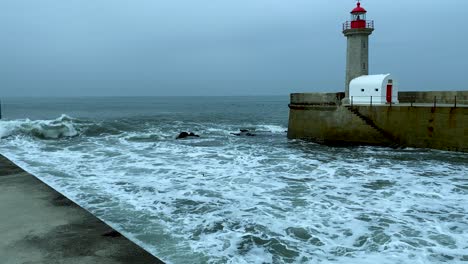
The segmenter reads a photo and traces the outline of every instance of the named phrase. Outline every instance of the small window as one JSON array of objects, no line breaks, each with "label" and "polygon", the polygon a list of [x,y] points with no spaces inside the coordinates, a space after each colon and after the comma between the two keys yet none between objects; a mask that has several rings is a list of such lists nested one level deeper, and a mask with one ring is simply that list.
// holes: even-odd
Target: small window
[{"label": "small window", "polygon": [[377,88],[375,88],[375,91],[378,92],[380,90]]},{"label": "small window", "polygon": [[366,68],[366,63],[363,63],[362,66],[363,70],[367,69]]},{"label": "small window", "polygon": [[366,48],[366,43],[364,42],[362,42],[362,48],[366,49],[364,48]]},{"label": "small window", "polygon": [[364,92],[366,90],[362,89],[361,88],[361,92]]}]

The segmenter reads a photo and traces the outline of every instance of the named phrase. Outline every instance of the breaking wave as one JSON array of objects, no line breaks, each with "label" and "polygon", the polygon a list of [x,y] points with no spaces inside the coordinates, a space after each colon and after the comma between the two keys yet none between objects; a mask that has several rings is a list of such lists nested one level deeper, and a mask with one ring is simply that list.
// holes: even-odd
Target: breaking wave
[{"label": "breaking wave", "polygon": [[67,138],[74,137],[79,135],[81,129],[76,124],[77,120],[66,115],[63,115],[58,118],[53,120],[37,120],[33,121],[28,119],[23,120],[1,121],[0,124],[0,138],[6,138],[12,136],[21,135],[25,135],[34,137],[42,139],[52,139]]}]

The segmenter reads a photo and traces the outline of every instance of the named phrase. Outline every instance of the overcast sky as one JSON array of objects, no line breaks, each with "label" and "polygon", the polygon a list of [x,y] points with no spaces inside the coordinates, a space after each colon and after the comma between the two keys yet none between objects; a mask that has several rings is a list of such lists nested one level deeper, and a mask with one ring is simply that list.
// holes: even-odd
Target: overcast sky
[{"label": "overcast sky", "polygon": [[[344,91],[346,40],[341,31],[342,22],[349,20],[350,12],[357,3],[352,0],[126,0],[0,0],[0,96],[75,96],[216,95],[286,95],[292,92],[317,92]],[[368,19],[375,20],[376,31],[370,37],[370,73],[393,73],[399,81],[400,90],[468,90],[468,39],[467,0],[364,0],[361,5],[368,10]]]}]

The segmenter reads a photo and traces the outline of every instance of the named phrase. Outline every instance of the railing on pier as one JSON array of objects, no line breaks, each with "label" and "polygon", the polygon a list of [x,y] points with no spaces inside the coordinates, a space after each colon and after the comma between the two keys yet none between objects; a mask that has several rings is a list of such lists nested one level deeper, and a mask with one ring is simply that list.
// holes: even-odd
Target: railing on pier
[{"label": "railing on pier", "polygon": [[455,107],[453,108],[462,107],[468,107],[468,100],[459,100],[456,95],[452,98],[443,97],[443,98],[435,96],[430,100],[418,98],[414,96],[404,97],[398,96],[398,103],[396,97],[392,97],[391,104],[388,97],[384,96],[351,96],[350,101],[350,105],[373,106],[381,105],[382,106],[386,105],[391,106],[397,104],[403,106],[409,105],[410,107],[417,106],[442,107]]}]

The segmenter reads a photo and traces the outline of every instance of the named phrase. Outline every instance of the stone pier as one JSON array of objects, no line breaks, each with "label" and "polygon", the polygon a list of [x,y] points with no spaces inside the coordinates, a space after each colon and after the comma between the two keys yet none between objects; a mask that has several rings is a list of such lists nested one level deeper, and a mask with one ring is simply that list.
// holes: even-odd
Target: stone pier
[{"label": "stone pier", "polygon": [[41,263],[48,264],[87,264],[94,263],[105,264],[126,263],[151,264],[164,263],[82,208],[53,189],[32,175],[23,170],[4,157],[0,155],[0,263],[7,264],[37,264]]}]

